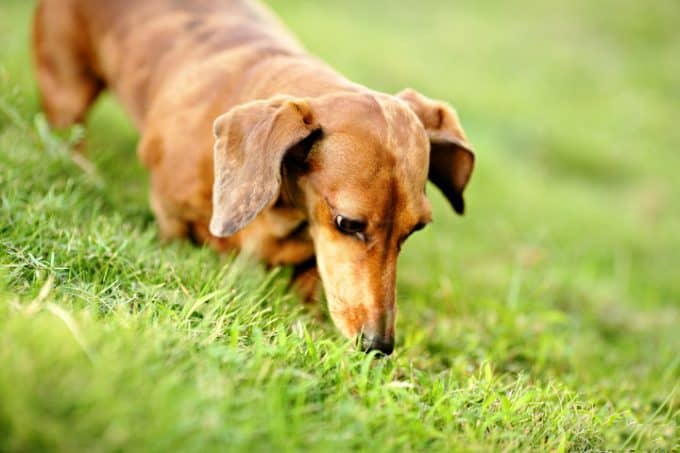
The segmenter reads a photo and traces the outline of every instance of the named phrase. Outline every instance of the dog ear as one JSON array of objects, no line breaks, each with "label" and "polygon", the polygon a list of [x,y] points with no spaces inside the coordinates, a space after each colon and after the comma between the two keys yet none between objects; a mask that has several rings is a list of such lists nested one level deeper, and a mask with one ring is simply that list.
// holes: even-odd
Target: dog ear
[{"label": "dog ear", "polygon": [[266,206],[275,201],[281,187],[281,169],[283,160],[289,150],[320,128],[315,119],[311,108],[305,100],[288,97],[279,97],[267,100],[251,102],[234,108],[214,121],[215,144],[214,149],[214,164],[213,207],[210,228],[211,234],[220,237],[232,235],[253,220]]},{"label": "dog ear", "polygon": [[429,178],[444,194],[457,213],[463,214],[465,206],[463,196],[463,192],[471,176],[474,165],[475,157],[464,133],[455,110],[445,103],[432,100],[411,89],[406,89],[396,96],[406,102],[416,114],[425,128],[430,138],[431,148],[429,170]]}]

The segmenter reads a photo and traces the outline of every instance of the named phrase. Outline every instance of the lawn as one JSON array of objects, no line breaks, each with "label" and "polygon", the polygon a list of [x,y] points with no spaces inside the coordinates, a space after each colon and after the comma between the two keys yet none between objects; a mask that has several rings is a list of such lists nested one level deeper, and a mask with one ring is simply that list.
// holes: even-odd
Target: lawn
[{"label": "lawn", "polygon": [[[335,331],[323,307],[306,307],[286,290],[290,269],[268,270],[242,257],[222,258],[187,243],[161,244],[147,201],[147,176],[134,156],[137,134],[111,96],[102,97],[85,128],[51,133],[39,111],[29,52],[30,0],[1,0],[0,11],[0,451],[125,451],[434,450],[680,450],[680,177],[680,32],[680,10],[675,0],[644,2],[602,0],[486,2],[408,1],[334,1],[273,0],[269,2],[309,48],[351,78],[381,91],[396,92],[408,86],[455,105],[477,154],[477,168],[467,194],[468,213],[456,217],[433,187],[429,191],[435,207],[435,223],[406,243],[399,266],[398,350],[387,360],[358,353]],[[93,169],[70,158],[69,145],[85,133]]]}]

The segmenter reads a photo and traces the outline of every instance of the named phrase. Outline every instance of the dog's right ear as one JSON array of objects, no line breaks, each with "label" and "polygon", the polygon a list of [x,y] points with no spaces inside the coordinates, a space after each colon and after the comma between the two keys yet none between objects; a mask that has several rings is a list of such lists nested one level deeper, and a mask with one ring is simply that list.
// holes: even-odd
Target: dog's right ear
[{"label": "dog's right ear", "polygon": [[411,89],[407,89],[396,95],[408,104],[420,120],[429,136],[431,145],[429,172],[429,178],[444,194],[457,214],[463,214],[465,207],[463,192],[469,181],[474,167],[475,156],[470,145],[467,140],[455,110],[444,102],[432,100]]},{"label": "dog's right ear", "polygon": [[210,224],[210,233],[219,237],[232,235],[250,222],[266,207],[275,201],[281,187],[281,167],[287,152],[320,128],[307,101],[289,97],[278,97],[267,100],[251,102],[234,108],[216,119],[214,126],[216,141],[214,149],[214,177],[212,216]]}]

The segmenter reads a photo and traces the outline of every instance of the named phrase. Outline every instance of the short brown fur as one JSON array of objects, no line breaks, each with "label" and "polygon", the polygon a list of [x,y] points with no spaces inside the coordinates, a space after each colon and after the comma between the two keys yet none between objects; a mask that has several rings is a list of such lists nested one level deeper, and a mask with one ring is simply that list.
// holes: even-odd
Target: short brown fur
[{"label": "short brown fur", "polygon": [[[284,264],[305,266],[301,287],[313,292],[314,258],[324,286],[331,316],[338,327],[350,339],[363,335],[365,348],[391,352],[394,338],[396,266],[400,245],[415,228],[431,221],[431,208],[423,190],[428,176],[443,191],[456,211],[463,213],[463,193],[475,161],[456,114],[448,105],[428,99],[411,89],[392,97],[352,83],[319,60],[309,55],[266,8],[252,0],[41,0],[37,8],[34,25],[34,56],[43,107],[50,122],[58,128],[81,122],[102,88],[112,89],[142,134],[137,153],[151,174],[151,204],[164,240],[189,236],[220,251],[241,249],[273,265]],[[362,234],[345,234],[336,227],[338,216],[362,220],[366,226]]]}]

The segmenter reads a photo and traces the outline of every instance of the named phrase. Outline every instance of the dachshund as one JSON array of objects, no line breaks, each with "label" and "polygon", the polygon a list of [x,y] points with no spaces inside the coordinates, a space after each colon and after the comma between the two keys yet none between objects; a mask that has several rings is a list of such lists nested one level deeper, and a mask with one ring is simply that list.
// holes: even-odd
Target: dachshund
[{"label": "dachshund", "polygon": [[428,179],[441,190],[457,213],[464,212],[463,192],[473,171],[474,155],[455,112],[448,104],[428,98],[410,88],[391,96],[352,82],[306,51],[265,6],[253,0],[40,0],[35,11],[33,31],[33,57],[44,112],[52,126],[58,128],[81,122],[100,92],[107,88],[112,90],[142,135],[136,152],[151,176],[150,203],[163,239],[190,237],[221,252],[239,249],[271,265],[294,265],[299,284],[311,295],[320,277],[332,320],[344,336],[357,342],[360,349],[389,355],[394,350],[397,258],[404,240],[432,221],[432,210],[424,189]]}]

